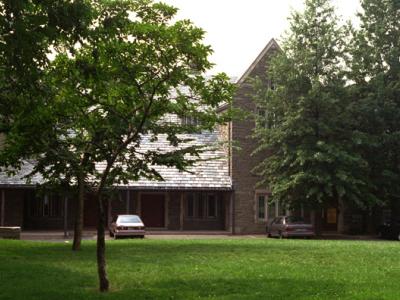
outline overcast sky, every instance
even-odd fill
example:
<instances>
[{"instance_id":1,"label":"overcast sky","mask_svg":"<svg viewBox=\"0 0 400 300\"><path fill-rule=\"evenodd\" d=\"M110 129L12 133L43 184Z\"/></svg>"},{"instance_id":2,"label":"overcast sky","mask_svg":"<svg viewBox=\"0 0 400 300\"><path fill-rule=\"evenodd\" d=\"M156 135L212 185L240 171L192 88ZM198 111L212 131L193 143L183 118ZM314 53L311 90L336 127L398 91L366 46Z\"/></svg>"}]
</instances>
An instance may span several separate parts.
<instances>
[{"instance_id":1,"label":"overcast sky","mask_svg":"<svg viewBox=\"0 0 400 300\"><path fill-rule=\"evenodd\" d=\"M210 60L217 65L211 73L224 71L231 76L240 76L247 69L271 38L275 38L279 41L282 34L288 27L287 19L292 9L298 10L302 8L303 0L162 0L165 2L179 8L178 19L189 19L206 31L205 43L211 45L214 52ZM333 4L338 8L337 13L345 19L354 19L355 13L360 9L359 0L332 0Z\"/></svg>"}]
</instances>

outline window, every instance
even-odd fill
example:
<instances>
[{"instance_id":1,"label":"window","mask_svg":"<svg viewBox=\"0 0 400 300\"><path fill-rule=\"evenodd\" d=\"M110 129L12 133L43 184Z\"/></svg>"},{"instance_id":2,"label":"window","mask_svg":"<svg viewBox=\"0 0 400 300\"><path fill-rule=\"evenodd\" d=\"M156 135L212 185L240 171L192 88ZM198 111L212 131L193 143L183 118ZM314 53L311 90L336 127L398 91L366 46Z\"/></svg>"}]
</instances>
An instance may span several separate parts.
<instances>
[{"instance_id":1,"label":"window","mask_svg":"<svg viewBox=\"0 0 400 300\"><path fill-rule=\"evenodd\" d=\"M34 217L62 217L63 215L63 204L61 200L62 199L58 197L45 195L46 196L40 197L35 197L30 200L30 215Z\"/></svg>"},{"instance_id":2,"label":"window","mask_svg":"<svg viewBox=\"0 0 400 300\"><path fill-rule=\"evenodd\" d=\"M256 124L257 126L262 128L266 128L267 122L267 113L265 109L261 108L257 108Z\"/></svg>"},{"instance_id":3,"label":"window","mask_svg":"<svg viewBox=\"0 0 400 300\"><path fill-rule=\"evenodd\" d=\"M268 82L268 88L273 91L276 90L276 86L273 80L271 79L269 79Z\"/></svg>"},{"instance_id":4,"label":"window","mask_svg":"<svg viewBox=\"0 0 400 300\"><path fill-rule=\"evenodd\" d=\"M217 205L215 195L211 194L209 194L207 200L207 216L210 217L216 217L217 215Z\"/></svg>"},{"instance_id":5,"label":"window","mask_svg":"<svg viewBox=\"0 0 400 300\"><path fill-rule=\"evenodd\" d=\"M191 116L182 116L181 119L181 124L183 125L192 126L196 126L200 125L200 123L198 119L198 118Z\"/></svg>"},{"instance_id":6,"label":"window","mask_svg":"<svg viewBox=\"0 0 400 300\"><path fill-rule=\"evenodd\" d=\"M197 217L199 218L203 218L205 214L204 213L205 205L204 200L205 200L203 195L201 194L199 194L197 198Z\"/></svg>"},{"instance_id":7,"label":"window","mask_svg":"<svg viewBox=\"0 0 400 300\"><path fill-rule=\"evenodd\" d=\"M194 212L194 208L195 204L194 193L193 195L192 193L187 195L187 217L194 217L195 213Z\"/></svg>"},{"instance_id":8,"label":"window","mask_svg":"<svg viewBox=\"0 0 400 300\"><path fill-rule=\"evenodd\" d=\"M258 198L258 219L264 221L265 219L265 207L266 199L265 195L259 195Z\"/></svg>"},{"instance_id":9,"label":"window","mask_svg":"<svg viewBox=\"0 0 400 300\"><path fill-rule=\"evenodd\" d=\"M218 215L217 209L218 205L218 200L215 194L211 193L204 193L199 192L195 193L186 193L186 217L189 218L203 219L206 218L216 218Z\"/></svg>"},{"instance_id":10,"label":"window","mask_svg":"<svg viewBox=\"0 0 400 300\"><path fill-rule=\"evenodd\" d=\"M260 192L256 193L256 218L258 222L262 222L271 221L282 214L280 210L281 208L279 204L280 203L269 201L268 192L264 191L266 192Z\"/></svg>"},{"instance_id":11,"label":"window","mask_svg":"<svg viewBox=\"0 0 400 300\"><path fill-rule=\"evenodd\" d=\"M268 112L266 109L262 108L257 108L256 124L258 127L265 128L275 128L276 124L276 116L275 112Z\"/></svg>"}]
</instances>

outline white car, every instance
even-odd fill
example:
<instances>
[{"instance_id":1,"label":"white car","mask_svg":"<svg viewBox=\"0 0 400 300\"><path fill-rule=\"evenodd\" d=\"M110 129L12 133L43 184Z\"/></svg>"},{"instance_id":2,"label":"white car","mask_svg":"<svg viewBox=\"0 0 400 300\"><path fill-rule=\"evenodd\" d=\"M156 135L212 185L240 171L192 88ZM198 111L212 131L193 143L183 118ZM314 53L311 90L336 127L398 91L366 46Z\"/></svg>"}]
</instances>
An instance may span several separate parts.
<instances>
[{"instance_id":1,"label":"white car","mask_svg":"<svg viewBox=\"0 0 400 300\"><path fill-rule=\"evenodd\" d=\"M110 233L110 237L114 237L116 239L123 236L136 236L144 239L145 233L145 226L139 216L135 215L118 215L116 219L111 223L109 233Z\"/></svg>"}]
</instances>

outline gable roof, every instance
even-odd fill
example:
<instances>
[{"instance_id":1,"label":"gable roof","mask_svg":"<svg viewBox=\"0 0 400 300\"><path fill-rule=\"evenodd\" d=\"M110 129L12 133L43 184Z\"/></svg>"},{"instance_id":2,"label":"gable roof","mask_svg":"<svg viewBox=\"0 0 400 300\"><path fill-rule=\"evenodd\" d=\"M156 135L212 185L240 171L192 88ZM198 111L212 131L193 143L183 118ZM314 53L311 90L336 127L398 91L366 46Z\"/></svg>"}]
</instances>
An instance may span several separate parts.
<instances>
[{"instance_id":1,"label":"gable roof","mask_svg":"<svg viewBox=\"0 0 400 300\"><path fill-rule=\"evenodd\" d=\"M236 84L239 85L243 84L248 77L256 67L263 59L270 50L280 49L279 45L273 37L267 44L257 57L249 67L243 74L239 79Z\"/></svg>"},{"instance_id":2,"label":"gable roof","mask_svg":"<svg viewBox=\"0 0 400 300\"><path fill-rule=\"evenodd\" d=\"M162 166L154 166L154 169L159 172L165 181L156 181L142 178L137 181L131 181L126 185L119 185L116 187L130 189L153 190L165 189L174 190L232 190L232 182L229 173L229 168L228 159L224 151L213 149L200 154L201 161L200 161L190 168L190 172L180 172L177 168ZM29 184L23 177L31 172L34 166L34 161L27 161L21 166L21 170L15 176L9 176L4 172L0 172L0 187L16 188L31 187L43 183L42 177L38 174L34 175ZM145 152L145 151L158 149L160 152L173 150L173 146L171 146L165 135L160 135L157 141L152 141L151 137L146 135L142 137L142 142L139 150ZM188 143L191 144L212 146L218 144L218 133L214 132L204 132L200 134L183 135L182 138L190 138L194 140ZM101 172L105 167L105 163L100 163L95 167Z\"/></svg>"}]
</instances>

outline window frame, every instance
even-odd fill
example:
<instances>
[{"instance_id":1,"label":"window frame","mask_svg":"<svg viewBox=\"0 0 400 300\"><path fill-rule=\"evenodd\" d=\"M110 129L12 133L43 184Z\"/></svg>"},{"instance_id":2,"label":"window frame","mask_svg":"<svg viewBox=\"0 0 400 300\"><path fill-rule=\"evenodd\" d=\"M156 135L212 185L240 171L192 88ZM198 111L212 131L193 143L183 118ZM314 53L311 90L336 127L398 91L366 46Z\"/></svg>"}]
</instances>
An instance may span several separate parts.
<instances>
[{"instance_id":1,"label":"window frame","mask_svg":"<svg viewBox=\"0 0 400 300\"><path fill-rule=\"evenodd\" d=\"M53 195L47 195L47 194L41 197L34 196L30 199L29 204L29 216L32 218L53 218L55 219L64 217L64 207L63 202L61 197Z\"/></svg>"},{"instance_id":2,"label":"window frame","mask_svg":"<svg viewBox=\"0 0 400 300\"><path fill-rule=\"evenodd\" d=\"M274 202L274 208L273 206L274 213L270 217L270 211L269 211L272 206L269 202L270 192L266 190L256 190L255 195L255 223L262 224L266 224L271 221L278 217L279 217L279 202ZM260 214L259 199L260 196L264 196L264 218L260 218Z\"/></svg>"},{"instance_id":3,"label":"window frame","mask_svg":"<svg viewBox=\"0 0 400 300\"><path fill-rule=\"evenodd\" d=\"M196 127L200 125L200 122L198 118L196 117L185 115L184 115L180 117L181 121L181 125L186 126L196 126Z\"/></svg>"},{"instance_id":4,"label":"window frame","mask_svg":"<svg viewBox=\"0 0 400 300\"><path fill-rule=\"evenodd\" d=\"M266 223L267 221L268 211L267 213L268 194L266 191L256 191L255 194L255 219L256 223ZM264 197L264 203L263 207L264 213L264 218L260 218L260 197Z\"/></svg>"},{"instance_id":5,"label":"window frame","mask_svg":"<svg viewBox=\"0 0 400 300\"><path fill-rule=\"evenodd\" d=\"M185 194L185 219L192 220L198 220L217 219L219 216L218 210L219 206L218 204L219 200L217 193L201 192L190 192ZM210 197L214 197L214 215L210 215L210 209L209 205ZM189 201L193 201L192 206L192 210L193 214L189 214Z\"/></svg>"}]
</instances>

